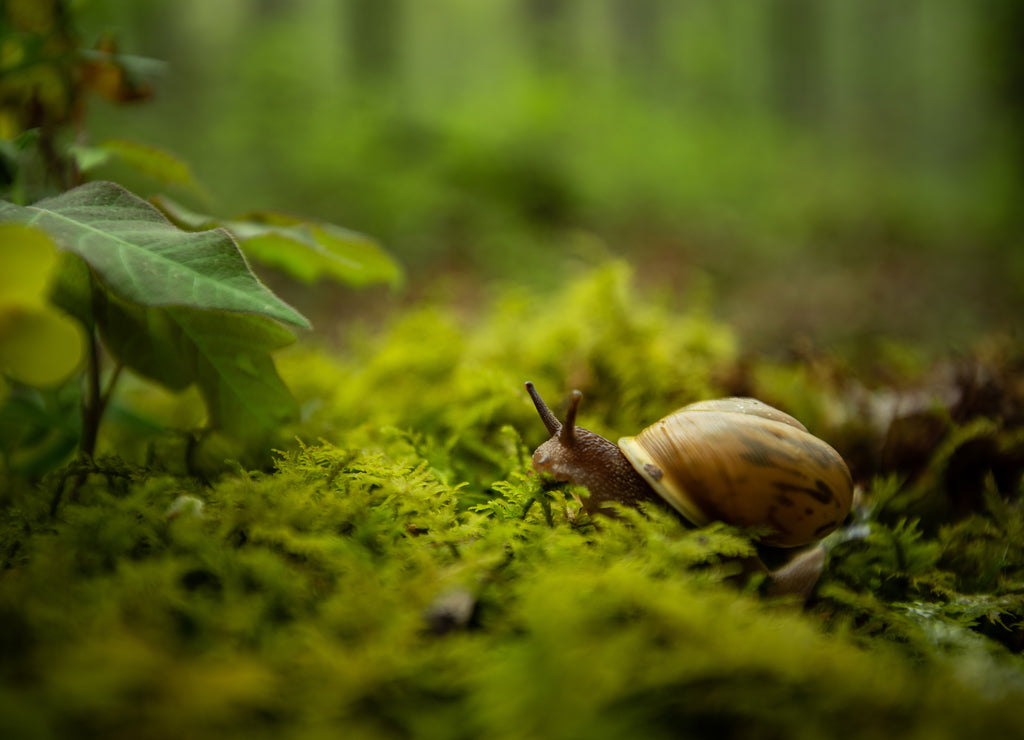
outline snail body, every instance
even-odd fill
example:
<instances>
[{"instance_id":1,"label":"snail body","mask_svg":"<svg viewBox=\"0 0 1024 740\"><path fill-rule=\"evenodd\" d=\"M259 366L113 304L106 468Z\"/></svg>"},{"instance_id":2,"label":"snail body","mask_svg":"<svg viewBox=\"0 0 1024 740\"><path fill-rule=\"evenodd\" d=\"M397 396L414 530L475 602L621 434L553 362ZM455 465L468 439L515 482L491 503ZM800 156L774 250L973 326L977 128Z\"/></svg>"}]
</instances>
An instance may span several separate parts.
<instances>
[{"instance_id":1,"label":"snail body","mask_svg":"<svg viewBox=\"0 0 1024 740\"><path fill-rule=\"evenodd\" d=\"M534 469L587 488L591 495L583 503L589 514L600 513L610 501L630 506L649 501L667 503L692 524L700 526L715 521L766 531L760 543L778 547L794 547L815 542L839 526L851 508L853 487L850 473L841 456L824 441L810 434L797 419L755 399L731 398L700 402L681 408L633 436L622 437L617 444L574 424L582 393L574 390L564 424L559 422L530 383L525 384L551 437L533 453Z\"/></svg>"}]
</instances>

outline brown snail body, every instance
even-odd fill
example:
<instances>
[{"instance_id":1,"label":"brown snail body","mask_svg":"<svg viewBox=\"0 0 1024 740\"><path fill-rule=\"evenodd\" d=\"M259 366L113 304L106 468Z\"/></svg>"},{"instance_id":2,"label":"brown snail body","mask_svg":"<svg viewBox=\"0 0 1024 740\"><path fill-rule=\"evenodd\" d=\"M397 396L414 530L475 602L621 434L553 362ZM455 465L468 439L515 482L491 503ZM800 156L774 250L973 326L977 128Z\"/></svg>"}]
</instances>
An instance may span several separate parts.
<instances>
[{"instance_id":1,"label":"brown snail body","mask_svg":"<svg viewBox=\"0 0 1024 740\"><path fill-rule=\"evenodd\" d=\"M644 501L666 502L692 524L700 526L715 521L766 531L760 542L774 547L793 547L814 543L839 526L851 508L853 487L849 470L839 454L825 442L810 434L796 418L752 398L730 398L705 401L681 408L633 436L622 437L617 444L574 424L582 393L574 390L564 423L559 422L530 383L525 384L551 437L533 452L534 469L587 488L590 495L583 503L589 514L600 513L610 501L633 507Z\"/></svg>"}]
</instances>

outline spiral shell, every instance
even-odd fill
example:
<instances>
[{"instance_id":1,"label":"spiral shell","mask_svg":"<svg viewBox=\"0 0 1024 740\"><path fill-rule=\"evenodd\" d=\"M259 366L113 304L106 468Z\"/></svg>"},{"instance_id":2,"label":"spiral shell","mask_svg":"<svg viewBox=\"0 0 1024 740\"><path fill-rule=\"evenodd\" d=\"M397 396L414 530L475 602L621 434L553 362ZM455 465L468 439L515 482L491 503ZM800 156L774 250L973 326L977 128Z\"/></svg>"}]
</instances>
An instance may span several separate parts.
<instances>
[{"instance_id":1,"label":"spiral shell","mask_svg":"<svg viewBox=\"0 0 1024 740\"><path fill-rule=\"evenodd\" d=\"M794 418L755 399L731 398L697 403L680 409L637 434L619 440L618 445L633 466L665 500L696 526L719 520L741 527L768 527L771 531L760 540L765 544L783 547L804 545L824 537L844 520L852 504L852 479L841 456L825 442L812 435Z\"/></svg>"}]
</instances>

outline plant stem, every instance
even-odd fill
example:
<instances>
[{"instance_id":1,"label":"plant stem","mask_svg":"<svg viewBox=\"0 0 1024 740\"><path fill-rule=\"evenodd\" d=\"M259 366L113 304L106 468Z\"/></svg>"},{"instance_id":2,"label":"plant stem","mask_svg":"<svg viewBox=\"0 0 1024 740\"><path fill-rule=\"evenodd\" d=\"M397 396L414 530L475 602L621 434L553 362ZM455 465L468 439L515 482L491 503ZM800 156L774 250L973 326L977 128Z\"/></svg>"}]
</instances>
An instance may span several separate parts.
<instances>
[{"instance_id":1,"label":"plant stem","mask_svg":"<svg viewBox=\"0 0 1024 740\"><path fill-rule=\"evenodd\" d=\"M98 337L95 330L89 334L86 374L86 387L82 401L82 433L80 445L80 456L84 465L90 463L95 454L101 421L123 367L119 361L115 366L105 390L101 391L100 372L100 351ZM88 476L88 471L84 468L76 475L68 493L68 500L74 500L79 490ZM66 479L62 479L58 486L51 508L51 516L55 516L63 495Z\"/></svg>"},{"instance_id":2,"label":"plant stem","mask_svg":"<svg viewBox=\"0 0 1024 740\"><path fill-rule=\"evenodd\" d=\"M108 405L113 392L124 366L119 360L115 365L107 384L106 388L100 397L99 402L98 413L101 421L104 413Z\"/></svg>"},{"instance_id":3,"label":"plant stem","mask_svg":"<svg viewBox=\"0 0 1024 740\"><path fill-rule=\"evenodd\" d=\"M95 452L100 424L124 365L117 361L105 390L100 389L100 359L99 344L95 332L90 336L88 365L86 382L88 386L83 401L83 430L80 450L85 456L92 457Z\"/></svg>"},{"instance_id":4,"label":"plant stem","mask_svg":"<svg viewBox=\"0 0 1024 740\"><path fill-rule=\"evenodd\" d=\"M52 518L56 517L63 494L66 483L67 483L68 473L64 472L61 476L57 484L53 499L52 498L50 509L50 517Z\"/></svg>"},{"instance_id":5,"label":"plant stem","mask_svg":"<svg viewBox=\"0 0 1024 740\"><path fill-rule=\"evenodd\" d=\"M100 363L98 339L95 330L89 334L88 353L88 358L86 370L86 381L87 387L83 396L82 405L82 436L80 446L80 451L83 456L90 458L94 455L98 436L98 431L105 403L101 397L100 384Z\"/></svg>"}]
</instances>

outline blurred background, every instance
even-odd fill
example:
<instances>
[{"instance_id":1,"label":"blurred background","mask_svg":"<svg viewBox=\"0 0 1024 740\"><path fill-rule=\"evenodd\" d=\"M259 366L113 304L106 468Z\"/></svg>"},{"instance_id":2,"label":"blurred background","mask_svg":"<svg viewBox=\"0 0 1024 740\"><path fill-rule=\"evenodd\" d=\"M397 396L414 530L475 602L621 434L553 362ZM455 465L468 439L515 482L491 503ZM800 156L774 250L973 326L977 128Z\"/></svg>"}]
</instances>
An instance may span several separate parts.
<instances>
[{"instance_id":1,"label":"blurred background","mask_svg":"<svg viewBox=\"0 0 1024 740\"><path fill-rule=\"evenodd\" d=\"M961 351L982 335L1017 331L1024 300L1024 3L1008 0L589 0L96 0L78 5L85 42L112 31L122 51L163 61L154 100L136 108L89 102L89 136L129 138L171 150L190 163L210 197L171 193L191 206L224 216L264 207L331 221L375 236L405 267L404 292L363 291L345 311L412 299L431 289L449 291L471 306L497 281L553 289L577 266L613 255L631 260L641 284L685 305L700 296L756 350L787 348L806 341L869 353L881 342L906 342L943 351ZM123 183L145 194L160 190L125 173ZM339 299L319 296L322 309Z\"/></svg>"}]
</instances>

